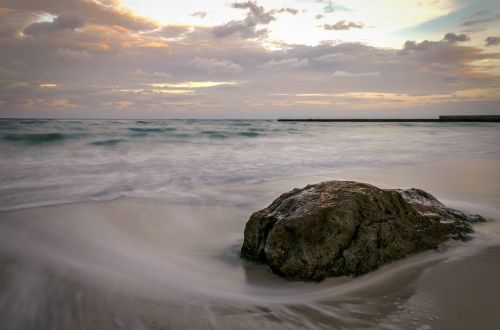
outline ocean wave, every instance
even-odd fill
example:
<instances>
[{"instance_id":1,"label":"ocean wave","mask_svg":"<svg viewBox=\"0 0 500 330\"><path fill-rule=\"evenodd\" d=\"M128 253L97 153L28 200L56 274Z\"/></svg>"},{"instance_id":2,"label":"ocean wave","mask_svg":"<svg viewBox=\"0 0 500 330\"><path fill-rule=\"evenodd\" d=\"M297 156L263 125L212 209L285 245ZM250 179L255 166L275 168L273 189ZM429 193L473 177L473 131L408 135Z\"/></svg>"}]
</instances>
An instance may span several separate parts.
<instances>
[{"instance_id":1,"label":"ocean wave","mask_svg":"<svg viewBox=\"0 0 500 330\"><path fill-rule=\"evenodd\" d=\"M202 131L201 133L202 135L206 135L210 138L215 139L224 139L228 138L228 136L226 132L216 131Z\"/></svg>"},{"instance_id":2,"label":"ocean wave","mask_svg":"<svg viewBox=\"0 0 500 330\"><path fill-rule=\"evenodd\" d=\"M246 137L257 137L261 134L259 132L253 131L246 131L242 132L239 132L238 135Z\"/></svg>"},{"instance_id":3,"label":"ocean wave","mask_svg":"<svg viewBox=\"0 0 500 330\"><path fill-rule=\"evenodd\" d=\"M95 141L90 143L91 145L100 146L114 146L118 144L127 141L124 139L111 139L107 140L103 140Z\"/></svg>"},{"instance_id":4,"label":"ocean wave","mask_svg":"<svg viewBox=\"0 0 500 330\"><path fill-rule=\"evenodd\" d=\"M18 123L21 124L33 125L44 124L50 121L50 119L21 119L23 120L19 120Z\"/></svg>"},{"instance_id":5,"label":"ocean wave","mask_svg":"<svg viewBox=\"0 0 500 330\"><path fill-rule=\"evenodd\" d=\"M38 144L53 143L60 142L67 139L77 138L83 136L80 134L73 134L51 133L14 133L10 134L5 134L2 136L2 140L10 142L16 142L26 144Z\"/></svg>"},{"instance_id":6,"label":"ocean wave","mask_svg":"<svg viewBox=\"0 0 500 330\"><path fill-rule=\"evenodd\" d=\"M146 134L151 133L159 133L172 132L177 130L178 129L174 127L154 128L134 127L130 127L132 128L128 128L129 131L137 133L142 133Z\"/></svg>"}]
</instances>

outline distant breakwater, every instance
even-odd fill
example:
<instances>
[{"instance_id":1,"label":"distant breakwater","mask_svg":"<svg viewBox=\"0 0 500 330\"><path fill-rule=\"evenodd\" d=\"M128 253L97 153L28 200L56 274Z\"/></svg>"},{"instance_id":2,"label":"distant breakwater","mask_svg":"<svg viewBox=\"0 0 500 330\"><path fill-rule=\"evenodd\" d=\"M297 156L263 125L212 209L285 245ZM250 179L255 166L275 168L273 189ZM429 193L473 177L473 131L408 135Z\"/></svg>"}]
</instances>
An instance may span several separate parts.
<instances>
[{"instance_id":1,"label":"distant breakwater","mask_svg":"<svg viewBox=\"0 0 500 330\"><path fill-rule=\"evenodd\" d=\"M377 118L361 119L357 118L345 119L311 119L313 118L305 119L278 119L279 122L439 122L437 123L444 122L500 122L500 115L453 115L449 116L439 116L439 118L423 118L419 119L411 118Z\"/></svg>"}]
</instances>

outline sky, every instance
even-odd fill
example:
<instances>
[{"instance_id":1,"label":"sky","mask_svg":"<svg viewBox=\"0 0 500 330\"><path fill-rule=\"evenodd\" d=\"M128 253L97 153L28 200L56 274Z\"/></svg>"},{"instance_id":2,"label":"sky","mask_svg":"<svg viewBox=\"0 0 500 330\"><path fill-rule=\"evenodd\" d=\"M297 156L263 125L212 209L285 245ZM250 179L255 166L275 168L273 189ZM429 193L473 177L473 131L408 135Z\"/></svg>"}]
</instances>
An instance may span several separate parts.
<instances>
[{"instance_id":1,"label":"sky","mask_svg":"<svg viewBox=\"0 0 500 330\"><path fill-rule=\"evenodd\" d=\"M270 0L248 1L202 0L1 0L0 5L0 117L104 118L420 118L451 114L500 114L500 0Z\"/></svg>"}]
</instances>

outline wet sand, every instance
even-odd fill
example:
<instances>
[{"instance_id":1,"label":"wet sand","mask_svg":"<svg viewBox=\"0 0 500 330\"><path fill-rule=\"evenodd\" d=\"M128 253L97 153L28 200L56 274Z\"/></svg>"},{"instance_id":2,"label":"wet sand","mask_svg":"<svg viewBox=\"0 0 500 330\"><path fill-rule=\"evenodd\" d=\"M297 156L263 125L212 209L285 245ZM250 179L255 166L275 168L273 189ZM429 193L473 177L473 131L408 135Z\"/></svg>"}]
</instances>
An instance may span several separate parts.
<instances>
[{"instance_id":1,"label":"wet sand","mask_svg":"<svg viewBox=\"0 0 500 330\"><path fill-rule=\"evenodd\" d=\"M473 255L465 257L460 260L452 260L436 264L425 269L422 273L411 285L415 287L415 291L405 302L398 306L398 310L393 312L384 319L382 323L399 325L402 329L410 325L426 326L433 329L498 329L500 322L500 314L495 306L500 306L500 283L499 279L500 269L500 247L496 246L484 249Z\"/></svg>"},{"instance_id":2,"label":"wet sand","mask_svg":"<svg viewBox=\"0 0 500 330\"><path fill-rule=\"evenodd\" d=\"M109 202L72 204L0 213L0 329L209 329L329 329L333 328L404 329L498 329L500 313L496 312L500 299L500 224L500 171L497 157L482 157L451 161L421 166L408 166L374 170L362 170L251 184L244 187L228 186L196 192L195 199L182 201L170 196L153 200L121 199ZM422 253L394 263L362 277L329 279L320 283L287 282L273 275L267 267L242 261L237 257L244 225L250 213L269 204L280 192L310 183L332 178L364 181L387 187L417 187L426 189L453 207L482 214L491 219L488 223L476 225L475 238L469 242L447 242L439 250Z\"/></svg>"}]
</instances>

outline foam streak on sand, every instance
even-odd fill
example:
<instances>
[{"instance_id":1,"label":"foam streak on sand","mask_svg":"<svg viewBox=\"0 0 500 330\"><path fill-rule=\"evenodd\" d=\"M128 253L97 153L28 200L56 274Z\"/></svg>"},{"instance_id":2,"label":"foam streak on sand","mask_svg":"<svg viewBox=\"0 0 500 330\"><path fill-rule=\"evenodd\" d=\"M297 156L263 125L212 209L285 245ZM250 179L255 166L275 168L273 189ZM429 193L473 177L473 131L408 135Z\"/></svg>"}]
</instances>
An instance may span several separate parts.
<instances>
[{"instance_id":1,"label":"foam streak on sand","mask_svg":"<svg viewBox=\"0 0 500 330\"><path fill-rule=\"evenodd\" d=\"M378 323L397 324L404 321L405 315L395 316L409 299L419 292L418 281L424 269L435 269L444 259L467 266L468 258L481 255L485 248L498 245L500 230L496 222L480 225L477 237L469 243L454 242L444 245L442 251L423 253L385 267L375 272L356 279L339 278L317 283L286 282L270 273L266 267L241 261L237 254L241 240L241 231L251 204L236 208L206 205L191 206L167 205L135 200L122 200L113 202L57 206L4 213L0 231L2 246L2 291L0 297L3 324L9 328L30 328L37 324L57 325L63 327L68 318L87 326L97 322L100 328L109 326L109 320L98 320L108 313L128 326L138 322L148 328L155 322L168 326L177 324L184 328L198 323L204 329L211 322L222 328L231 328L243 320L246 328L256 328L263 323L269 328L329 328L317 323L319 317L327 325L347 326L373 326ZM476 267L499 267L498 262L490 259ZM429 311L420 318L434 317L435 312ZM58 310L61 303L68 307L65 311ZM63 313L54 319L49 316L54 313Z\"/></svg>"}]
</instances>

